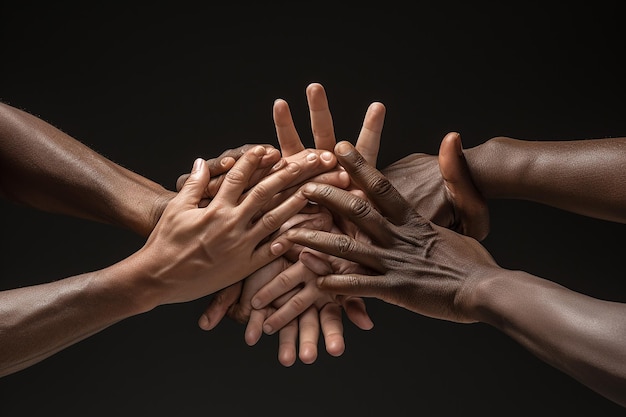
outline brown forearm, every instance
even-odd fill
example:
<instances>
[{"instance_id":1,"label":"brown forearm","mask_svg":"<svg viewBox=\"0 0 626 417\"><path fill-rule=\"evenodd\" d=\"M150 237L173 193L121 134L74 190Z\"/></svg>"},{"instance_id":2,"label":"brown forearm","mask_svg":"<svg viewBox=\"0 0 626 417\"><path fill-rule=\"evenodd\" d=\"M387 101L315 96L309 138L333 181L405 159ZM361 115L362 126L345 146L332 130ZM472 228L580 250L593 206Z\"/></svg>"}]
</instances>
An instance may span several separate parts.
<instances>
[{"instance_id":1,"label":"brown forearm","mask_svg":"<svg viewBox=\"0 0 626 417\"><path fill-rule=\"evenodd\" d=\"M619 138L561 141L529 141L501 137L491 139L483 144L464 151L475 184L486 198L505 198L529 200L585 215L612 221L626 222L626 138Z\"/></svg>"},{"instance_id":2,"label":"brown forearm","mask_svg":"<svg viewBox=\"0 0 626 417\"><path fill-rule=\"evenodd\" d=\"M143 292L134 287L135 275L139 270L126 260L105 269L76 276L45 284L9 290L0 292L0 376L16 372L34 364L77 342L86 338L125 318L150 310L148 303L142 303Z\"/></svg>"},{"instance_id":3,"label":"brown forearm","mask_svg":"<svg viewBox=\"0 0 626 417\"><path fill-rule=\"evenodd\" d=\"M476 292L476 317L481 321L487 323L504 332L545 362L561 370L597 392L626 407L626 322L626 304L600 300L572 291L559 285L522 272L507 271L500 277L484 281Z\"/></svg>"},{"instance_id":4,"label":"brown forearm","mask_svg":"<svg viewBox=\"0 0 626 417\"><path fill-rule=\"evenodd\" d=\"M158 184L114 163L58 129L30 114L7 105L0 103L0 190L5 197L15 202L39 209L117 225L147 236L154 226L167 202L174 194Z\"/></svg>"}]
</instances>

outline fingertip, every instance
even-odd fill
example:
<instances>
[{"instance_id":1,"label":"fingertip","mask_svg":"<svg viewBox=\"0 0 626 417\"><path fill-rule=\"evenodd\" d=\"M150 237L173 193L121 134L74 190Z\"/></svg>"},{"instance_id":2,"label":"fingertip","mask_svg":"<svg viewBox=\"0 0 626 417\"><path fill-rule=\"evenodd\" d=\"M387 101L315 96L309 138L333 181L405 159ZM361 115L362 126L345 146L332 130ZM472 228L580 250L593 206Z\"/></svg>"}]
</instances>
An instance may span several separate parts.
<instances>
[{"instance_id":1,"label":"fingertip","mask_svg":"<svg viewBox=\"0 0 626 417\"><path fill-rule=\"evenodd\" d=\"M310 343L304 343L300 349L299 357L301 362L308 365L312 364L316 361L317 357L317 348L314 344Z\"/></svg>"},{"instance_id":2,"label":"fingertip","mask_svg":"<svg viewBox=\"0 0 626 417\"><path fill-rule=\"evenodd\" d=\"M316 283L317 287L323 290L327 283L325 275L317 278Z\"/></svg>"},{"instance_id":3,"label":"fingertip","mask_svg":"<svg viewBox=\"0 0 626 417\"><path fill-rule=\"evenodd\" d=\"M260 299L256 296L251 299L250 303L253 309L257 310L263 308L264 306Z\"/></svg>"},{"instance_id":4,"label":"fingertip","mask_svg":"<svg viewBox=\"0 0 626 417\"><path fill-rule=\"evenodd\" d=\"M319 92L324 90L323 86L320 83L316 82L312 82L307 86L306 91L307 94L311 94Z\"/></svg>"},{"instance_id":5,"label":"fingertip","mask_svg":"<svg viewBox=\"0 0 626 417\"><path fill-rule=\"evenodd\" d=\"M343 188L347 188L351 183L351 180L349 174L344 170L343 170L338 174L339 180L339 186Z\"/></svg>"},{"instance_id":6,"label":"fingertip","mask_svg":"<svg viewBox=\"0 0 626 417\"><path fill-rule=\"evenodd\" d=\"M254 346L260 339L262 335L263 334L256 329L247 329L244 335L244 339L247 345L250 346Z\"/></svg>"},{"instance_id":7,"label":"fingertip","mask_svg":"<svg viewBox=\"0 0 626 417\"><path fill-rule=\"evenodd\" d=\"M200 158L196 158L193 164L191 172L192 174L196 173L202 169L204 163L205 163L204 159Z\"/></svg>"},{"instance_id":8,"label":"fingertip","mask_svg":"<svg viewBox=\"0 0 626 417\"><path fill-rule=\"evenodd\" d=\"M260 145L256 145L252 150L253 154L259 157L262 157L266 155L268 151L267 151L265 147Z\"/></svg>"},{"instance_id":9,"label":"fingertip","mask_svg":"<svg viewBox=\"0 0 626 417\"><path fill-rule=\"evenodd\" d=\"M211 326L210 321L207 315L206 314L202 314L199 319L198 322L198 326L203 330L207 331L211 329Z\"/></svg>"},{"instance_id":10,"label":"fingertip","mask_svg":"<svg viewBox=\"0 0 626 417\"><path fill-rule=\"evenodd\" d=\"M293 349L286 349L280 351L278 357L279 363L284 366L286 367L290 367L294 364L296 359L295 350Z\"/></svg>"},{"instance_id":11,"label":"fingertip","mask_svg":"<svg viewBox=\"0 0 626 417\"><path fill-rule=\"evenodd\" d=\"M440 153L447 151L451 151L455 152L459 156L463 154L463 152L460 134L453 131L445 135L442 141L440 148Z\"/></svg>"},{"instance_id":12,"label":"fingertip","mask_svg":"<svg viewBox=\"0 0 626 417\"><path fill-rule=\"evenodd\" d=\"M335 146L335 152L337 155L344 156L348 155L351 151L353 147L351 143L348 141L339 141Z\"/></svg>"},{"instance_id":13,"label":"fingertip","mask_svg":"<svg viewBox=\"0 0 626 417\"><path fill-rule=\"evenodd\" d=\"M229 168L233 166L236 161L235 158L229 156L222 158L220 161L220 166L224 168Z\"/></svg>"},{"instance_id":14,"label":"fingertip","mask_svg":"<svg viewBox=\"0 0 626 417\"><path fill-rule=\"evenodd\" d=\"M361 330L365 330L368 331L374 328L374 324L372 320L368 318L369 319L365 319L363 323L359 326Z\"/></svg>"},{"instance_id":15,"label":"fingertip","mask_svg":"<svg viewBox=\"0 0 626 417\"><path fill-rule=\"evenodd\" d=\"M270 247L270 251L273 255L278 256L282 255L285 251L285 245L281 242L274 242Z\"/></svg>"},{"instance_id":16,"label":"fingertip","mask_svg":"<svg viewBox=\"0 0 626 417\"><path fill-rule=\"evenodd\" d=\"M338 357L342 355L345 351L345 343L341 340L333 340L326 344L326 349L329 354L334 357Z\"/></svg>"},{"instance_id":17,"label":"fingertip","mask_svg":"<svg viewBox=\"0 0 626 417\"><path fill-rule=\"evenodd\" d=\"M386 111L386 106L381 102L372 102L369 106L369 111L379 114L381 113L385 113Z\"/></svg>"}]
</instances>

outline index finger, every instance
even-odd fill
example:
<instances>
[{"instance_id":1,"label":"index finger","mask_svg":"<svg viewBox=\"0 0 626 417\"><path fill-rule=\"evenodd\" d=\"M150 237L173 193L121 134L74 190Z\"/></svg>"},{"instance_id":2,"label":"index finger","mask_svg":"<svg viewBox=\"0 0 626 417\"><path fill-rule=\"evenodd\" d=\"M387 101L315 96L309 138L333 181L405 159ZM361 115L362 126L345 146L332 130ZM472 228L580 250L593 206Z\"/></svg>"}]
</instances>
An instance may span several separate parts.
<instances>
[{"instance_id":1,"label":"index finger","mask_svg":"<svg viewBox=\"0 0 626 417\"><path fill-rule=\"evenodd\" d=\"M363 156L368 163L375 167L377 163L377 159L380 147L381 136L386 110L385 106L379 102L374 102L368 107L356 144L356 148Z\"/></svg>"},{"instance_id":2,"label":"index finger","mask_svg":"<svg viewBox=\"0 0 626 417\"><path fill-rule=\"evenodd\" d=\"M367 163L365 159L355 148L349 141L342 141L335 146L335 153L339 162L349 174L353 182L365 193L369 200L373 202L383 216L387 217L392 223L397 225L402 223L411 216L415 215L415 212L411 206L384 175L374 167Z\"/></svg>"}]
</instances>

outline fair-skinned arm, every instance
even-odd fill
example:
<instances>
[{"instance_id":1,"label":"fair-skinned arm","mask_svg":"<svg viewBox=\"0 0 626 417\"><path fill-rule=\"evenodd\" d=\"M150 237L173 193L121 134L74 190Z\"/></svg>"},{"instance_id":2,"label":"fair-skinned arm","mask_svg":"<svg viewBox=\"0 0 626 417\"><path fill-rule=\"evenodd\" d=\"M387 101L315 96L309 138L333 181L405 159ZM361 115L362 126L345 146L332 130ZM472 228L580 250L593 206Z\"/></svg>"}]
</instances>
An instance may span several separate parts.
<instances>
[{"instance_id":1,"label":"fair-skinned arm","mask_svg":"<svg viewBox=\"0 0 626 417\"><path fill-rule=\"evenodd\" d=\"M543 361L569 375L596 392L621 405L626 407L626 304L593 298L524 271L508 270L500 267L482 245L475 239L439 226L422 217L379 171L367 164L350 143L342 142L335 147L338 160L365 193L368 201L329 185L310 183L302 188L304 196L348 218L371 237L371 243L363 243L347 235L295 228L278 237L271 248L281 253L292 243L307 246L324 253L357 262L370 269L370 274L330 274L317 280L320 288L334 294L374 297L429 317L461 323L484 322L505 333ZM579 200L585 208L579 212L592 213L602 218L621 219L618 213L626 213L626 198L619 192L594 203L595 189L587 187L579 192L564 192L563 201L553 198L538 198L559 207L574 207ZM568 172L602 173L603 167L592 170L584 155L588 151L593 162L611 165L624 154L615 156L614 151L621 148L622 139L592 146L561 145L570 157L569 164L556 163L556 168ZM593 175L580 181L608 191L615 190L623 185L623 172L603 177ZM569 179L556 181L567 189ZM315 256L305 252L301 261L308 263L306 258ZM540 182L545 185L547 181L542 175ZM601 148L609 153L603 158ZM536 174L542 170L529 168Z\"/></svg>"},{"instance_id":2,"label":"fair-skinned arm","mask_svg":"<svg viewBox=\"0 0 626 417\"><path fill-rule=\"evenodd\" d=\"M209 163L201 159L196 160L193 170L180 191L170 200L143 247L132 255L106 268L44 284L13 289L0 292L0 375L6 375L32 365L69 346L125 318L152 310L159 305L189 301L213 293L234 283L277 257L269 252L267 240L287 220L302 209L307 203L296 189L278 206L260 216L259 212L274 195L307 178L313 177L335 166L336 158L325 162L318 154L315 159L304 153L295 161L280 160L274 172L247 191L248 182L269 154L277 155L262 146L254 146L239 158L225 176L217 193L208 205L200 205L210 181ZM81 184L85 179L75 179L71 184Z\"/></svg>"}]
</instances>

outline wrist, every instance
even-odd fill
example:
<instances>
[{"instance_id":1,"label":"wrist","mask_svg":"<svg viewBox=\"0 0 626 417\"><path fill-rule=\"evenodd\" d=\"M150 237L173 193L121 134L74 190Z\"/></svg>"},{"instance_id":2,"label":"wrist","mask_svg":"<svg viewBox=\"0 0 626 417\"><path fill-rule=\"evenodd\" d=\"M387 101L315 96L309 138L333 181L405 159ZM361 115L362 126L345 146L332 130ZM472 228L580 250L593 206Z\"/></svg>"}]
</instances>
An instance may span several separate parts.
<instances>
[{"instance_id":1,"label":"wrist","mask_svg":"<svg viewBox=\"0 0 626 417\"><path fill-rule=\"evenodd\" d=\"M519 180L519 176L527 162L522 158L523 154L517 150L519 141L515 139L504 137L494 137L475 147L464 150L464 155L466 159L473 182L484 197L488 199L509 198L516 198L517 184Z\"/></svg>"},{"instance_id":2,"label":"wrist","mask_svg":"<svg viewBox=\"0 0 626 417\"><path fill-rule=\"evenodd\" d=\"M151 266L153 262L143 256L143 248L121 261L105 269L107 278L107 292L114 295L116 299L120 301L123 306L126 316L133 316L147 312L155 308L161 304L160 293L151 274L152 269Z\"/></svg>"},{"instance_id":3,"label":"wrist","mask_svg":"<svg viewBox=\"0 0 626 417\"><path fill-rule=\"evenodd\" d=\"M539 298L546 284L551 284L523 271L499 269L496 273L482 280L475 287L471 299L471 307L472 317L479 321L490 325L504 332L515 326L516 319L520 314L528 309L528 304L531 300Z\"/></svg>"},{"instance_id":4,"label":"wrist","mask_svg":"<svg viewBox=\"0 0 626 417\"><path fill-rule=\"evenodd\" d=\"M117 211L123 213L123 225L144 237L149 236L155 227L167 205L175 195L176 193L165 189L157 184L138 184L137 187L129 188L123 198L123 207Z\"/></svg>"}]
</instances>

